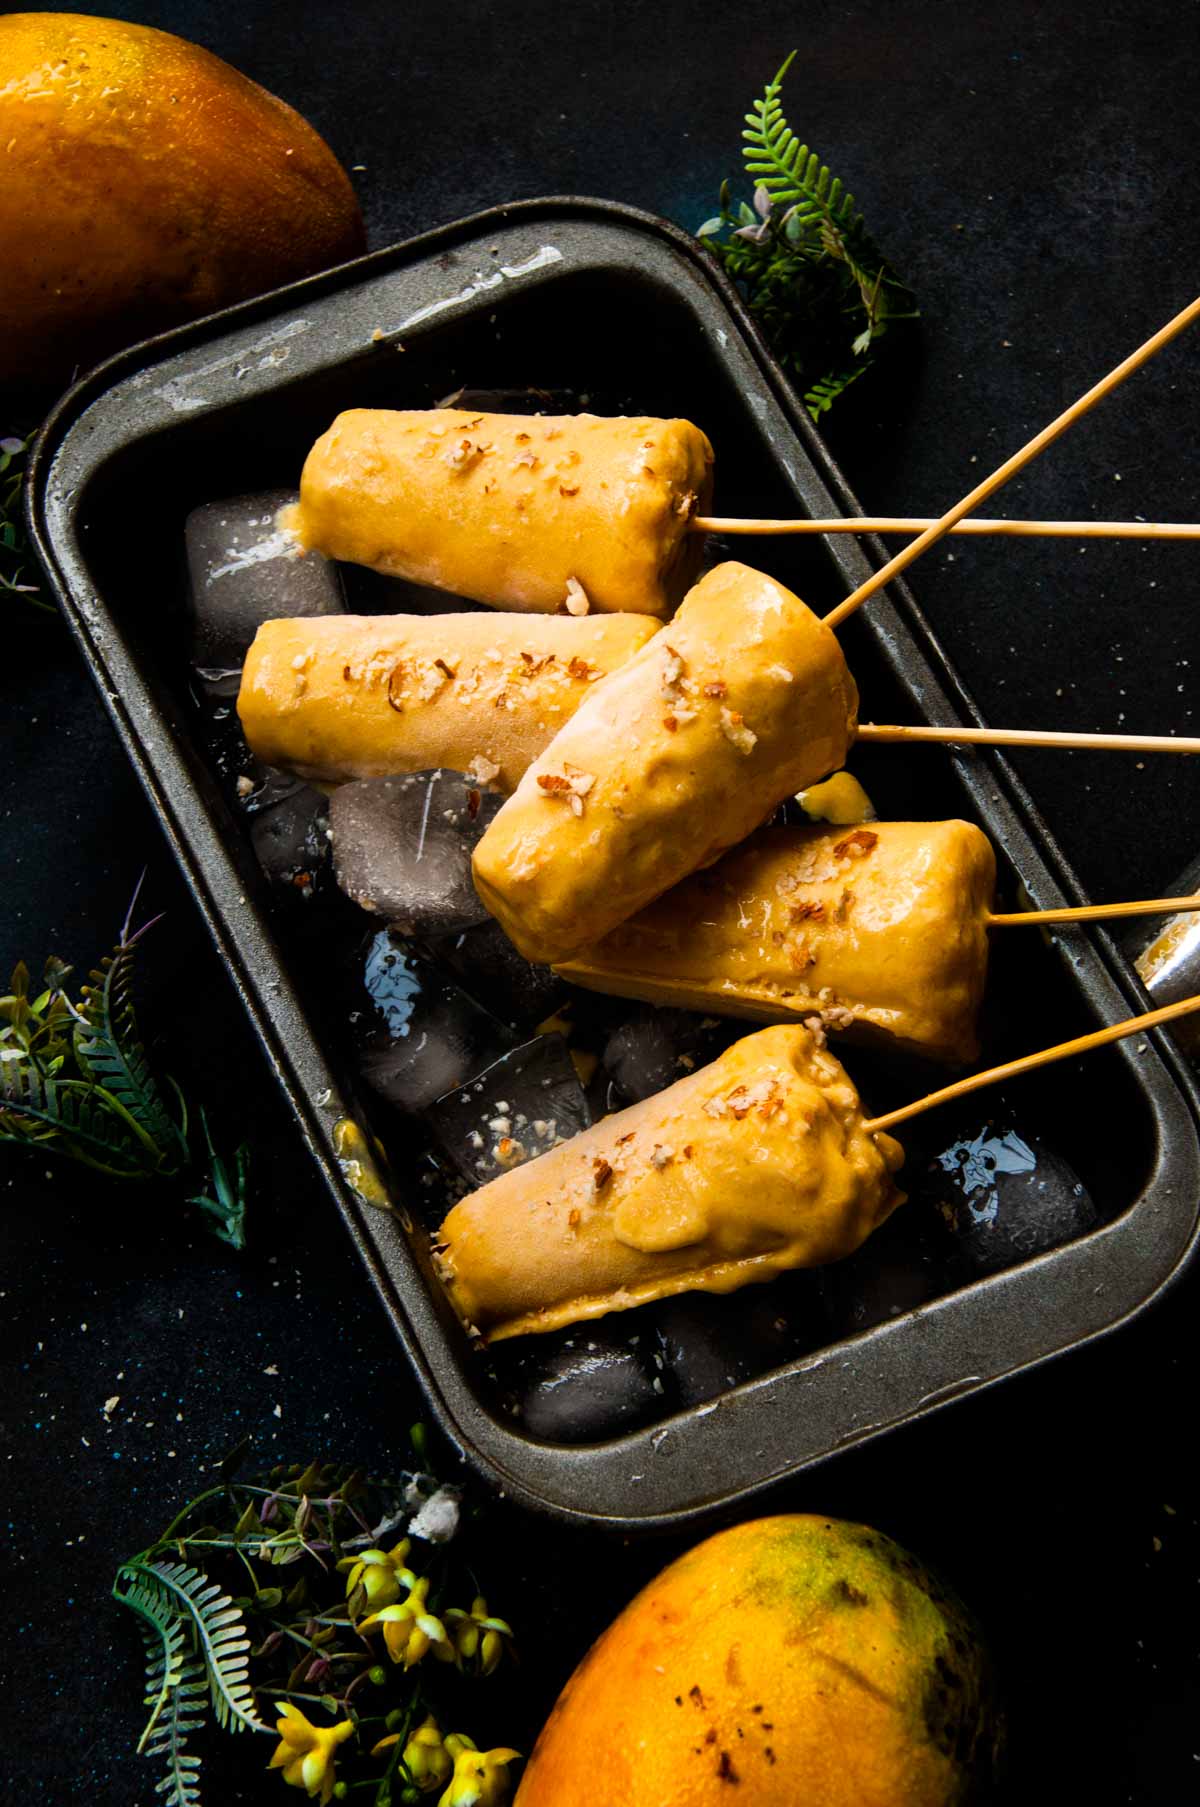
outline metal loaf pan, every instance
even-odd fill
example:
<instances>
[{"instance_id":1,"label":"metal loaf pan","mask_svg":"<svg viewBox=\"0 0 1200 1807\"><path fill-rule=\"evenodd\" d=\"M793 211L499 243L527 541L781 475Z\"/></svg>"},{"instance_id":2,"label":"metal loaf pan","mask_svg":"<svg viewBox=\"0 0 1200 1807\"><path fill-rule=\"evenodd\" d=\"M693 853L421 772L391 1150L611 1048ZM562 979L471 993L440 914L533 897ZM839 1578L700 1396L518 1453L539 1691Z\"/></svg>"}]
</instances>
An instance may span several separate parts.
<instances>
[{"instance_id":1,"label":"metal loaf pan","mask_svg":"<svg viewBox=\"0 0 1200 1807\"><path fill-rule=\"evenodd\" d=\"M406 1230L405 1194L417 1175L396 1171L392 1213L373 1208L340 1164L334 1126L357 1109L339 1064L314 1033L299 974L285 965L264 893L201 753L188 701L178 580L183 519L197 503L296 481L306 448L343 405L426 406L457 384L569 386L600 410L689 415L706 428L718 449L718 506L730 513L857 512L853 497L733 292L685 233L630 209L590 200L549 199L492 210L125 352L78 384L51 416L33 459L31 522L39 554L103 697L432 1410L461 1451L514 1499L565 1518L626 1527L665 1525L714 1508L1110 1329L1146 1304L1183 1265L1196 1235L1200 1150L1188 1082L1169 1042L1156 1035L1092 1058L1086 1073L1045 1080L1071 1154L1102 1201L1104 1222L1089 1235L635 1433L585 1447L536 1442L496 1412L477 1383L478 1363L429 1278L420 1235ZM1037 906L1077 899L1081 893L1028 797L1000 757L921 751L891 760L878 801L887 815L968 814L983 826ZM850 623L845 640L870 719L978 720L906 587L896 584ZM1037 994L1008 1053L1127 1014L1145 1000L1110 943L1078 935L1038 950ZM825 608L862 579L882 548L846 540L756 542L750 556ZM1099 1121L1120 1126L1107 1148L1096 1146Z\"/></svg>"}]
</instances>

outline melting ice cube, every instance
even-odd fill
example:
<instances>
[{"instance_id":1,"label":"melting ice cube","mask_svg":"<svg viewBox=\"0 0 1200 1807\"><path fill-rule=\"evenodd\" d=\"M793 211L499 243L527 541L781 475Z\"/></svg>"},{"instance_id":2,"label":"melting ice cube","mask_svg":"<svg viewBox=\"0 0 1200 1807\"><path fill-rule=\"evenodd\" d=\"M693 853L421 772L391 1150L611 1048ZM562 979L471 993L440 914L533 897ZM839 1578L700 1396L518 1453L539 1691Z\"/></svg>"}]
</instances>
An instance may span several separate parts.
<instances>
[{"instance_id":1,"label":"melting ice cube","mask_svg":"<svg viewBox=\"0 0 1200 1807\"><path fill-rule=\"evenodd\" d=\"M293 538L278 526L279 509L297 499L293 491L275 490L202 505L189 514L185 528L192 624L192 662L209 674L236 673L260 625L269 618L335 615L345 609L338 567L315 552L300 557Z\"/></svg>"},{"instance_id":2,"label":"melting ice cube","mask_svg":"<svg viewBox=\"0 0 1200 1807\"><path fill-rule=\"evenodd\" d=\"M361 1074L376 1092L404 1112L417 1113L493 1060L513 1041L511 1032L464 993L439 968L385 929L371 936L359 955L355 1004L351 1015Z\"/></svg>"},{"instance_id":3,"label":"melting ice cube","mask_svg":"<svg viewBox=\"0 0 1200 1807\"><path fill-rule=\"evenodd\" d=\"M427 1123L437 1142L459 1174L475 1187L534 1157L592 1125L588 1103L562 1036L550 1033L526 1042L477 1074L468 1083L438 1099L428 1114Z\"/></svg>"},{"instance_id":4,"label":"melting ice cube","mask_svg":"<svg viewBox=\"0 0 1200 1807\"><path fill-rule=\"evenodd\" d=\"M362 907L384 917L406 933L431 938L454 934L485 920L487 913L475 890L471 875L471 851L502 804L501 797L470 785L459 772L438 770L350 782L338 787L330 803L330 819L336 875L343 890Z\"/></svg>"},{"instance_id":5,"label":"melting ice cube","mask_svg":"<svg viewBox=\"0 0 1200 1807\"><path fill-rule=\"evenodd\" d=\"M745 1027L679 1009L642 1006L610 1035L602 1056L602 1065L622 1095L630 1102L642 1101L713 1060Z\"/></svg>"},{"instance_id":6,"label":"melting ice cube","mask_svg":"<svg viewBox=\"0 0 1200 1807\"><path fill-rule=\"evenodd\" d=\"M567 989L549 967L526 962L497 923L490 919L437 943L437 953L469 989L506 1021L519 1028L530 1028L552 1014L564 997Z\"/></svg>"},{"instance_id":7,"label":"melting ice cube","mask_svg":"<svg viewBox=\"0 0 1200 1807\"><path fill-rule=\"evenodd\" d=\"M1081 1235L1095 1226L1098 1216L1094 1202L1074 1170L1031 1129L1018 1126L1003 1108L985 1120L968 1120L959 1136L931 1162L918 1188L936 1208L953 1240L957 1262L968 1275L983 1274L1005 1268Z\"/></svg>"},{"instance_id":8,"label":"melting ice cube","mask_svg":"<svg viewBox=\"0 0 1200 1807\"><path fill-rule=\"evenodd\" d=\"M530 1435L551 1442L580 1443L617 1435L664 1414L675 1404L670 1376L649 1332L632 1330L633 1317L619 1331L607 1325L579 1325L563 1336L525 1338L518 1343L497 1345L492 1357L497 1378L509 1397L514 1418Z\"/></svg>"}]
</instances>

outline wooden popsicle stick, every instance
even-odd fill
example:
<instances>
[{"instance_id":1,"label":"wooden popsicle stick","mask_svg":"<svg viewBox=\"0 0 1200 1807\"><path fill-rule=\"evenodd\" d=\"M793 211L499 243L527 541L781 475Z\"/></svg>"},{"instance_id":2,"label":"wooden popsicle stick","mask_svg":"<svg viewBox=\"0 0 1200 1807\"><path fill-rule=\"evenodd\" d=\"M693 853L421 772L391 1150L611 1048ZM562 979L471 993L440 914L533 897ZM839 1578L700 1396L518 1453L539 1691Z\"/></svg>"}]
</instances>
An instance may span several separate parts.
<instances>
[{"instance_id":1,"label":"wooden popsicle stick","mask_svg":"<svg viewBox=\"0 0 1200 1807\"><path fill-rule=\"evenodd\" d=\"M1039 520L971 517L956 522L947 532L954 535L1017 537L1056 537L1076 539L1191 540L1200 538L1200 523L1159 523L1135 521ZM695 516L688 530L733 535L903 534L914 536L938 525L937 517L842 517L827 519L771 519Z\"/></svg>"},{"instance_id":2,"label":"wooden popsicle stick","mask_svg":"<svg viewBox=\"0 0 1200 1807\"><path fill-rule=\"evenodd\" d=\"M988 913L987 920L988 927L1009 926L1068 924L1158 914L1172 914L1200 910L1200 895L1128 901L1080 906L1072 906L1007 913Z\"/></svg>"},{"instance_id":3,"label":"wooden popsicle stick","mask_svg":"<svg viewBox=\"0 0 1200 1807\"><path fill-rule=\"evenodd\" d=\"M975 1091L1075 1055L1080 1055L1200 1009L1200 994L1145 1013L967 1077L865 1123L863 1127L869 1134L885 1130L929 1110Z\"/></svg>"},{"instance_id":4,"label":"wooden popsicle stick","mask_svg":"<svg viewBox=\"0 0 1200 1807\"><path fill-rule=\"evenodd\" d=\"M1047 446L1200 315L1199 296L1007 460L922 533L903 548L825 617L826 624L834 629L867 600L1035 458Z\"/></svg>"},{"instance_id":5,"label":"wooden popsicle stick","mask_svg":"<svg viewBox=\"0 0 1200 1807\"><path fill-rule=\"evenodd\" d=\"M856 739L869 743L895 744L900 743L966 744L1112 751L1193 754L1200 752L1200 737L1163 736L1065 731L1048 731L938 726L882 725L859 723Z\"/></svg>"}]
</instances>

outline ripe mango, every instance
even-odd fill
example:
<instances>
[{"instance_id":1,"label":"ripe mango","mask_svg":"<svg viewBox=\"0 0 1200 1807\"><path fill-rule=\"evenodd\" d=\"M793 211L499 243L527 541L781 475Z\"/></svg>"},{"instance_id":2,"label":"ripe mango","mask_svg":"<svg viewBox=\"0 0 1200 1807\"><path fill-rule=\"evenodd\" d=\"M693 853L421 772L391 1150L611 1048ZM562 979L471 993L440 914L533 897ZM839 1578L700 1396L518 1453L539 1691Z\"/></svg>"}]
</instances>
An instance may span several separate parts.
<instances>
[{"instance_id":1,"label":"ripe mango","mask_svg":"<svg viewBox=\"0 0 1200 1807\"><path fill-rule=\"evenodd\" d=\"M124 344L354 256L366 245L361 214L348 177L320 136L291 108L205 50L156 29L73 13L14 13L0 16L0 385L61 383Z\"/></svg>"},{"instance_id":2,"label":"ripe mango","mask_svg":"<svg viewBox=\"0 0 1200 1807\"><path fill-rule=\"evenodd\" d=\"M754 1521L717 1534L672 1564L638 1596L596 1643L565 1687L533 1750L514 1807L735 1807L738 1801L781 1807L961 1807L993 1798L1003 1730L988 1657L966 1609L903 1548L867 1527L814 1516L781 1516Z\"/></svg>"}]
</instances>

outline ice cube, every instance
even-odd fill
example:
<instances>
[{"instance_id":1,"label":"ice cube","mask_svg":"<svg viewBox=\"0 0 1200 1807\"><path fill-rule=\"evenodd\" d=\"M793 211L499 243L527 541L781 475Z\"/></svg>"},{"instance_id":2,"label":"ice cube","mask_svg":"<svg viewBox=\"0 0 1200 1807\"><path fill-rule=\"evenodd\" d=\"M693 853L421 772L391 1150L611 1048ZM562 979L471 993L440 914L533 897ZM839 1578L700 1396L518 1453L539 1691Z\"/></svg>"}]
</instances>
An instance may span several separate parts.
<instances>
[{"instance_id":1,"label":"ice cube","mask_svg":"<svg viewBox=\"0 0 1200 1807\"><path fill-rule=\"evenodd\" d=\"M605 1325L575 1327L567 1336L534 1337L498 1345L491 1355L495 1374L508 1399L511 1414L529 1435L551 1442L576 1443L595 1441L623 1433L665 1414L675 1403L670 1377L649 1333L632 1331L633 1319L625 1319L630 1328L613 1329Z\"/></svg>"},{"instance_id":2,"label":"ice cube","mask_svg":"<svg viewBox=\"0 0 1200 1807\"><path fill-rule=\"evenodd\" d=\"M358 957L351 1018L360 1073L376 1092L404 1112L417 1113L493 1061L514 1039L510 1031L458 988L444 972L389 931L382 930L370 936Z\"/></svg>"},{"instance_id":3,"label":"ice cube","mask_svg":"<svg viewBox=\"0 0 1200 1807\"><path fill-rule=\"evenodd\" d=\"M341 613L345 607L338 567L315 552L300 556L292 537L278 527L278 510L297 499L294 491L275 490L202 505L191 512L185 526L192 636L191 659L210 683L238 670L259 626L266 620L281 617L319 616Z\"/></svg>"},{"instance_id":4,"label":"ice cube","mask_svg":"<svg viewBox=\"0 0 1200 1807\"><path fill-rule=\"evenodd\" d=\"M552 1014L566 995L566 987L548 966L534 965L524 960L497 923L489 919L459 934L437 942L436 955L450 967L463 984L495 1013L518 1028L529 1029Z\"/></svg>"},{"instance_id":5,"label":"ice cube","mask_svg":"<svg viewBox=\"0 0 1200 1807\"><path fill-rule=\"evenodd\" d=\"M257 858L270 883L310 897L329 859L327 798L315 789L266 767L254 772L242 774L249 788L241 799L251 818L250 837Z\"/></svg>"},{"instance_id":6,"label":"ice cube","mask_svg":"<svg viewBox=\"0 0 1200 1807\"><path fill-rule=\"evenodd\" d=\"M548 1033L528 1041L474 1075L469 1082L439 1098L428 1112L427 1127L459 1175L476 1187L533 1158L591 1125L591 1111L562 1036Z\"/></svg>"},{"instance_id":7,"label":"ice cube","mask_svg":"<svg viewBox=\"0 0 1200 1807\"><path fill-rule=\"evenodd\" d=\"M723 1020L673 1008L641 1007L608 1036L601 1063L622 1096L631 1103L651 1096L715 1058L744 1028Z\"/></svg>"},{"instance_id":8,"label":"ice cube","mask_svg":"<svg viewBox=\"0 0 1200 1807\"><path fill-rule=\"evenodd\" d=\"M330 802L330 820L336 876L344 892L364 908L382 916L406 933L431 938L455 934L486 919L487 913L476 892L471 877L471 851L504 800L471 784L458 772L435 770L408 775L363 780L340 785Z\"/></svg>"},{"instance_id":9,"label":"ice cube","mask_svg":"<svg viewBox=\"0 0 1200 1807\"><path fill-rule=\"evenodd\" d=\"M750 1288L730 1297L690 1292L655 1307L660 1344L682 1406L700 1404L748 1380L780 1366L824 1341L824 1322L816 1276L804 1273L763 1288Z\"/></svg>"},{"instance_id":10,"label":"ice cube","mask_svg":"<svg viewBox=\"0 0 1200 1807\"><path fill-rule=\"evenodd\" d=\"M949 1290L956 1283L948 1261L950 1251L937 1226L910 1203L902 1207L852 1255L820 1270L830 1331L835 1339L850 1336L903 1315Z\"/></svg>"},{"instance_id":11,"label":"ice cube","mask_svg":"<svg viewBox=\"0 0 1200 1807\"><path fill-rule=\"evenodd\" d=\"M957 1137L930 1162L918 1185L918 1194L935 1208L953 1240L955 1259L965 1276L982 1275L1005 1268L1088 1232L1099 1221L1095 1204L1075 1171L1033 1131L1017 1124L1004 1106L986 1119L968 1119Z\"/></svg>"}]
</instances>

